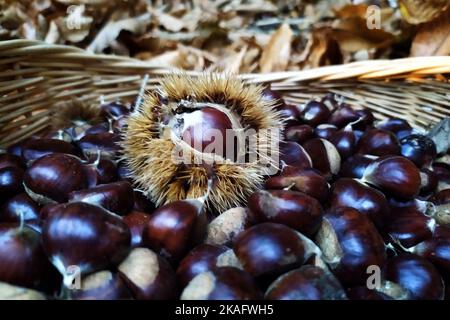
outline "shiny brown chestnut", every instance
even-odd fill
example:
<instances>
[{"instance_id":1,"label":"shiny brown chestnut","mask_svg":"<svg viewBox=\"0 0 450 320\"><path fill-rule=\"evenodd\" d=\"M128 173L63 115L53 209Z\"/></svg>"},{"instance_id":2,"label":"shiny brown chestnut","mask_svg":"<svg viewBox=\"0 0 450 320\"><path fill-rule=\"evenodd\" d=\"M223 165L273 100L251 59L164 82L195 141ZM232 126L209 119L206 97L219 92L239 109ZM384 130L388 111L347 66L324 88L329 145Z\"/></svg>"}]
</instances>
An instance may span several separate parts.
<instances>
[{"instance_id":1,"label":"shiny brown chestnut","mask_svg":"<svg viewBox=\"0 0 450 320\"><path fill-rule=\"evenodd\" d=\"M73 279L66 271L69 266L78 266L83 274L103 269L107 267L116 265L124 259L130 250L131 238L130 230L120 217L107 211L101 207L81 202L74 202L55 206L43 224L42 233L42 241L45 251L53 264L64 277L64 285L70 284Z\"/></svg>"},{"instance_id":2,"label":"shiny brown chestnut","mask_svg":"<svg viewBox=\"0 0 450 320\"><path fill-rule=\"evenodd\" d=\"M309 140L303 144L303 148L308 154L312 160L313 168L321 172L328 180L338 173L340 169L341 158L337 149L332 143L327 140L318 138L313 139Z\"/></svg>"},{"instance_id":3,"label":"shiny brown chestnut","mask_svg":"<svg viewBox=\"0 0 450 320\"><path fill-rule=\"evenodd\" d=\"M308 125L302 124L304 125L295 125L287 127L284 132L285 140L290 141L296 142L300 144L312 138L314 133L314 131L312 127Z\"/></svg>"},{"instance_id":4,"label":"shiny brown chestnut","mask_svg":"<svg viewBox=\"0 0 450 320\"><path fill-rule=\"evenodd\" d=\"M422 168L424 166L429 166L436 156L437 152L436 146L433 140L424 135L414 134L405 137L400 140L401 148L401 155L407 158L415 163L418 168Z\"/></svg>"},{"instance_id":5,"label":"shiny brown chestnut","mask_svg":"<svg viewBox=\"0 0 450 320\"><path fill-rule=\"evenodd\" d=\"M192 279L183 291L181 295L181 300L252 300L261 299L262 295L251 276L242 270L232 267L221 267L213 270L201 273Z\"/></svg>"},{"instance_id":6,"label":"shiny brown chestnut","mask_svg":"<svg viewBox=\"0 0 450 320\"><path fill-rule=\"evenodd\" d=\"M137 190L134 190L134 210L143 212L148 214L152 213L155 209L155 204L150 200L141 192Z\"/></svg>"},{"instance_id":7,"label":"shiny brown chestnut","mask_svg":"<svg viewBox=\"0 0 450 320\"><path fill-rule=\"evenodd\" d=\"M351 126L346 126L345 128L341 129L333 134L329 139L329 140L336 148L340 155L342 160L346 159L355 153L356 150L357 138Z\"/></svg>"},{"instance_id":8,"label":"shiny brown chestnut","mask_svg":"<svg viewBox=\"0 0 450 320\"><path fill-rule=\"evenodd\" d=\"M293 270L281 276L271 284L265 294L265 299L272 300L347 300L346 293L337 279L330 273L318 267L309 265L305 265L298 269Z\"/></svg>"},{"instance_id":9,"label":"shiny brown chestnut","mask_svg":"<svg viewBox=\"0 0 450 320\"><path fill-rule=\"evenodd\" d=\"M343 161L338 176L343 177L354 178L358 178L358 179L362 178L365 170L370 163L374 161L378 157L369 155L356 154Z\"/></svg>"},{"instance_id":10,"label":"shiny brown chestnut","mask_svg":"<svg viewBox=\"0 0 450 320\"><path fill-rule=\"evenodd\" d=\"M391 118L386 120L376 123L376 127L379 129L392 132L396 135L398 139L401 139L406 136L411 134L413 130L413 129L407 121L403 119L395 118Z\"/></svg>"},{"instance_id":11,"label":"shiny brown chestnut","mask_svg":"<svg viewBox=\"0 0 450 320\"><path fill-rule=\"evenodd\" d=\"M87 157L96 157L99 151L102 156L107 159L111 159L115 158L117 154L120 149L119 144L120 140L120 136L118 134L107 132L103 133L84 135L80 140L76 141L78 146Z\"/></svg>"},{"instance_id":12,"label":"shiny brown chestnut","mask_svg":"<svg viewBox=\"0 0 450 320\"><path fill-rule=\"evenodd\" d=\"M44 136L41 138L52 139L61 140L69 143L73 142L72 136L65 130L60 129L58 130L49 132Z\"/></svg>"},{"instance_id":13,"label":"shiny brown chestnut","mask_svg":"<svg viewBox=\"0 0 450 320\"><path fill-rule=\"evenodd\" d=\"M282 118L286 120L291 120L298 121L298 120L300 116L300 112L299 108L295 105L289 104L286 104L276 107L276 109L279 113Z\"/></svg>"},{"instance_id":14,"label":"shiny brown chestnut","mask_svg":"<svg viewBox=\"0 0 450 320\"><path fill-rule=\"evenodd\" d=\"M119 275L131 291L134 298L138 300L163 300L176 299L178 296L178 291L175 273L170 265L165 259L149 249L145 248L134 248L129 254L125 260L118 266Z\"/></svg>"},{"instance_id":15,"label":"shiny brown chestnut","mask_svg":"<svg viewBox=\"0 0 450 320\"><path fill-rule=\"evenodd\" d=\"M409 160L400 156L393 156L389 157L382 157L375 160L367 167L361 180L370 184L382 190L386 195L390 195L396 198L404 200L411 200L419 194L421 183L420 173L418 168Z\"/></svg>"},{"instance_id":16,"label":"shiny brown chestnut","mask_svg":"<svg viewBox=\"0 0 450 320\"><path fill-rule=\"evenodd\" d=\"M134 206L134 196L133 189L130 183L126 181L121 181L112 183L100 185L92 188L74 191L69 194L68 200L71 202L84 202L103 207L105 209L120 215L124 215L130 212Z\"/></svg>"},{"instance_id":17,"label":"shiny brown chestnut","mask_svg":"<svg viewBox=\"0 0 450 320\"><path fill-rule=\"evenodd\" d=\"M384 264L386 258L385 247L383 240L373 224L367 216L362 214L358 210L347 207L331 208L325 215L320 229L317 234L315 243L319 246L323 253L323 260L330 263L329 265L332 271L344 286L356 286L365 284L369 275L366 270L370 266L377 266L381 268Z\"/></svg>"},{"instance_id":18,"label":"shiny brown chestnut","mask_svg":"<svg viewBox=\"0 0 450 320\"><path fill-rule=\"evenodd\" d=\"M320 226L322 220L323 212L322 208L318 200L300 192L287 190L260 190L255 192L249 197L248 206L258 222L271 222L283 224L296 230L309 237L315 234Z\"/></svg>"},{"instance_id":19,"label":"shiny brown chestnut","mask_svg":"<svg viewBox=\"0 0 450 320\"><path fill-rule=\"evenodd\" d=\"M8 200L1 206L0 211L0 221L5 222L20 222L22 221L29 225L34 227L38 226L40 218L39 214L40 210L40 206L34 201L25 193L22 193L15 196Z\"/></svg>"},{"instance_id":20,"label":"shiny brown chestnut","mask_svg":"<svg viewBox=\"0 0 450 320\"><path fill-rule=\"evenodd\" d=\"M317 126L314 130L314 135L318 138L322 138L328 140L339 130L336 126L329 124L324 124Z\"/></svg>"},{"instance_id":21,"label":"shiny brown chestnut","mask_svg":"<svg viewBox=\"0 0 450 320\"><path fill-rule=\"evenodd\" d=\"M131 294L124 282L118 275L108 270L102 270L88 275L82 279L80 289L71 290L71 298L75 300L127 300L131 299Z\"/></svg>"},{"instance_id":22,"label":"shiny brown chestnut","mask_svg":"<svg viewBox=\"0 0 450 320\"><path fill-rule=\"evenodd\" d=\"M435 191L438 185L439 180L437 174L431 170L425 168L420 170L421 185L420 188L420 195L423 196L429 195Z\"/></svg>"},{"instance_id":23,"label":"shiny brown chestnut","mask_svg":"<svg viewBox=\"0 0 450 320\"><path fill-rule=\"evenodd\" d=\"M51 265L48 261L40 242L40 234L28 226L17 223L0 223L0 281L7 282L15 285L32 288L37 288L45 279L51 269Z\"/></svg>"},{"instance_id":24,"label":"shiny brown chestnut","mask_svg":"<svg viewBox=\"0 0 450 320\"><path fill-rule=\"evenodd\" d=\"M367 108L366 108L355 110L359 117L359 120L352 125L353 129L364 130L373 125L375 118L371 110Z\"/></svg>"},{"instance_id":25,"label":"shiny brown chestnut","mask_svg":"<svg viewBox=\"0 0 450 320\"><path fill-rule=\"evenodd\" d=\"M85 189L88 185L88 181L82 163L78 158L67 154L53 153L45 156L34 161L25 173L24 178L25 189L32 199L41 204L46 204L52 202L67 202L69 193L76 190Z\"/></svg>"},{"instance_id":26,"label":"shiny brown chestnut","mask_svg":"<svg viewBox=\"0 0 450 320\"><path fill-rule=\"evenodd\" d=\"M347 178L340 178L332 185L332 191L330 201L331 208L342 207L351 207L357 210L361 213L368 216L370 220L374 223L377 228L381 228L383 226L384 220L388 217L390 208L386 197L379 191L355 179Z\"/></svg>"},{"instance_id":27,"label":"shiny brown chestnut","mask_svg":"<svg viewBox=\"0 0 450 320\"><path fill-rule=\"evenodd\" d=\"M350 123L355 121L359 119L360 115L349 105L345 103L341 103L338 107L331 115L328 121L328 123L332 124L338 127L338 128L342 128L349 124Z\"/></svg>"},{"instance_id":28,"label":"shiny brown chestnut","mask_svg":"<svg viewBox=\"0 0 450 320\"><path fill-rule=\"evenodd\" d=\"M339 100L337 95L333 93L327 93L321 100L321 102L325 104L329 109L330 111L334 111L338 106L339 104L338 100Z\"/></svg>"},{"instance_id":29,"label":"shiny brown chestnut","mask_svg":"<svg viewBox=\"0 0 450 320\"><path fill-rule=\"evenodd\" d=\"M285 102L281 95L278 92L271 89L269 85L268 87L264 88L261 94L262 101L263 100L269 101L271 102L275 101L276 108L280 108L284 106L285 104Z\"/></svg>"},{"instance_id":30,"label":"shiny brown chestnut","mask_svg":"<svg viewBox=\"0 0 450 320\"><path fill-rule=\"evenodd\" d=\"M222 213L215 218L208 224L206 237L205 238L205 243L215 245L223 245L225 246L232 245L239 234L250 227L254 224L254 216L249 209L242 207L234 207Z\"/></svg>"},{"instance_id":31,"label":"shiny brown chestnut","mask_svg":"<svg viewBox=\"0 0 450 320\"><path fill-rule=\"evenodd\" d=\"M186 287L191 280L197 275L201 273L213 270L216 268L224 266L230 266L242 269L232 249L221 245L201 244L188 253L180 262L176 271L178 281L182 288Z\"/></svg>"},{"instance_id":32,"label":"shiny brown chestnut","mask_svg":"<svg viewBox=\"0 0 450 320\"><path fill-rule=\"evenodd\" d=\"M389 259L384 270L386 279L398 284L409 291L412 299L425 300L442 300L444 297L444 285L443 280L435 267L430 262L423 258L413 254L402 254Z\"/></svg>"},{"instance_id":33,"label":"shiny brown chestnut","mask_svg":"<svg viewBox=\"0 0 450 320\"><path fill-rule=\"evenodd\" d=\"M288 165L300 168L312 168L312 162L310 157L303 147L298 144L298 143L290 141L285 142L280 142L279 148L280 150L280 160L282 164Z\"/></svg>"},{"instance_id":34,"label":"shiny brown chestnut","mask_svg":"<svg viewBox=\"0 0 450 320\"><path fill-rule=\"evenodd\" d=\"M318 101L310 101L303 107L300 113L300 119L305 123L311 126L315 127L320 124L326 123L330 116L331 116L331 112L329 108L323 103Z\"/></svg>"},{"instance_id":35,"label":"shiny brown chestnut","mask_svg":"<svg viewBox=\"0 0 450 320\"><path fill-rule=\"evenodd\" d=\"M142 237L144 229L150 218L150 215L139 211L133 211L123 217L123 221L130 229L132 239L130 244L134 247L142 246Z\"/></svg>"},{"instance_id":36,"label":"shiny brown chestnut","mask_svg":"<svg viewBox=\"0 0 450 320\"><path fill-rule=\"evenodd\" d=\"M6 167L16 167L20 168L25 169L25 165L23 163L21 158L15 155L7 153L3 153L5 154L0 154L0 169L2 169Z\"/></svg>"},{"instance_id":37,"label":"shiny brown chestnut","mask_svg":"<svg viewBox=\"0 0 450 320\"><path fill-rule=\"evenodd\" d=\"M194 199L176 201L158 208L151 216L144 230L143 237L143 241L144 245L166 258L171 262L175 262L184 257L187 252L201 242L205 237L207 225L207 217L203 201Z\"/></svg>"},{"instance_id":38,"label":"shiny brown chestnut","mask_svg":"<svg viewBox=\"0 0 450 320\"><path fill-rule=\"evenodd\" d=\"M55 153L59 153L70 154L76 156L80 155L79 151L71 144L65 141L56 139L46 139L41 138L37 139L30 139L23 145L22 150L22 158L25 163L28 163L49 154Z\"/></svg>"},{"instance_id":39,"label":"shiny brown chestnut","mask_svg":"<svg viewBox=\"0 0 450 320\"><path fill-rule=\"evenodd\" d=\"M97 185L110 183L118 180L118 172L117 167L113 161L106 159L98 159L93 162L85 164L84 165L85 170L86 174L89 178L89 187L93 187Z\"/></svg>"},{"instance_id":40,"label":"shiny brown chestnut","mask_svg":"<svg viewBox=\"0 0 450 320\"><path fill-rule=\"evenodd\" d=\"M24 190L22 184L24 173L22 169L18 167L14 166L6 167L0 169L0 203L17 194Z\"/></svg>"},{"instance_id":41,"label":"shiny brown chestnut","mask_svg":"<svg viewBox=\"0 0 450 320\"><path fill-rule=\"evenodd\" d=\"M266 180L264 186L267 189L280 189L291 188L288 190L293 190L302 192L322 202L326 201L329 195L330 188L328 183L325 178L314 169L303 169L286 165L282 169L281 173L276 176L271 177Z\"/></svg>"},{"instance_id":42,"label":"shiny brown chestnut","mask_svg":"<svg viewBox=\"0 0 450 320\"><path fill-rule=\"evenodd\" d=\"M118 102L113 102L109 103L101 104L100 109L100 116L101 116L106 119L114 119L119 118L119 117L128 115L130 112L130 108Z\"/></svg>"},{"instance_id":43,"label":"shiny brown chestnut","mask_svg":"<svg viewBox=\"0 0 450 320\"><path fill-rule=\"evenodd\" d=\"M368 129L364 134L359 141L358 144L357 152L361 154L365 154L377 156L394 155L399 155L401 150L400 144L398 140L394 134L390 132L379 129Z\"/></svg>"}]
</instances>

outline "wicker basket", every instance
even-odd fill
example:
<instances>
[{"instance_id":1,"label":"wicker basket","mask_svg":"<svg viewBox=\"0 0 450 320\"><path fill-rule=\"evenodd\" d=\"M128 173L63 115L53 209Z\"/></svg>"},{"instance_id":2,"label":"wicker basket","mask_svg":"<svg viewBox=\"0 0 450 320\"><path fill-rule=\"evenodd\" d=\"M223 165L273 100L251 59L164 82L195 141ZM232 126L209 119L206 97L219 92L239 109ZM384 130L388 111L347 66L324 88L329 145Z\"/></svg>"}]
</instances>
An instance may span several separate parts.
<instances>
[{"instance_id":1,"label":"wicker basket","mask_svg":"<svg viewBox=\"0 0 450 320\"><path fill-rule=\"evenodd\" d=\"M49 117L51 109L71 99L79 99L83 101L96 102L102 97L107 101L119 99L126 100L136 99L144 75L149 75L147 90L156 86L161 76L173 71L130 58L108 55L97 55L88 53L76 47L46 44L41 42L22 40L0 41L0 64L3 68L0 72L0 146L5 147L21 141L47 128L52 121ZM243 74L238 76L248 82L257 83L271 83L273 89L281 91L288 102L301 103L331 91L345 97L346 101L357 106L371 108L375 113L377 118L395 117L404 118L417 128L424 129L443 118L450 116L450 57L426 57L394 60L379 60L359 62L343 65L324 67L310 70L261 74ZM194 77L198 73L188 72Z\"/></svg>"}]
</instances>

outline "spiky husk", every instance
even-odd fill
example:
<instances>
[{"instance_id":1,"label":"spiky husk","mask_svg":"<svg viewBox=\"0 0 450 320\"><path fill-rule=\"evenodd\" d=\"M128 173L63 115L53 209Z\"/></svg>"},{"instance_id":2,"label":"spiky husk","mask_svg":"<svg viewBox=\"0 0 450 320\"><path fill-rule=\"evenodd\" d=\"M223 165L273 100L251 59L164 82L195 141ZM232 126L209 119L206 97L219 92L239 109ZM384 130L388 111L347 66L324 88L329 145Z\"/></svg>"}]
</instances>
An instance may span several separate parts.
<instances>
[{"instance_id":1,"label":"spiky husk","mask_svg":"<svg viewBox=\"0 0 450 320\"><path fill-rule=\"evenodd\" d=\"M123 146L124 160L129 168L136 183L158 206L176 200L200 197L206 193L208 186L208 180L211 175L203 166L186 166L175 163L172 157L176 142L169 138L160 137L161 121L162 116L171 112L170 103L189 99L197 102L221 104L240 117L243 127L258 130L282 128L282 121L279 113L274 109L275 101L268 101L261 98L262 87L253 85L246 85L241 81L234 78L222 75L204 75L197 78L192 78L185 75L179 74L169 76L161 80L160 92L151 92L146 96L144 104L129 116L127 130L123 134ZM237 164L227 160L213 165L214 178L213 186L208 197L207 205L210 210L220 213L230 208L244 204L249 195L255 190L261 186L264 172L260 161ZM260 149L270 148L270 137L258 135ZM169 104L161 103L161 96L168 100ZM273 162L273 166L279 165Z\"/></svg>"},{"instance_id":2,"label":"spiky husk","mask_svg":"<svg viewBox=\"0 0 450 320\"><path fill-rule=\"evenodd\" d=\"M52 126L54 130L65 129L71 127L75 125L85 125L83 124L94 125L99 123L103 120L100 115L100 108L95 105L91 105L81 101L77 100L71 100L61 105L60 105L53 110L52 117Z\"/></svg>"}]
</instances>

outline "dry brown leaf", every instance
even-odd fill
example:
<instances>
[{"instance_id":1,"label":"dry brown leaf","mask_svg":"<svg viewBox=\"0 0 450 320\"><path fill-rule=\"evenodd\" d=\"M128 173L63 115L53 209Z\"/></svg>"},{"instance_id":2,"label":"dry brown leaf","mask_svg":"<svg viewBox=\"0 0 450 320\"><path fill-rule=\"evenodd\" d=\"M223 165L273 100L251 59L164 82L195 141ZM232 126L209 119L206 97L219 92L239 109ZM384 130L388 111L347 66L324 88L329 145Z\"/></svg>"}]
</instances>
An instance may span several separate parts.
<instances>
[{"instance_id":1,"label":"dry brown leaf","mask_svg":"<svg viewBox=\"0 0 450 320\"><path fill-rule=\"evenodd\" d=\"M337 17L341 19L349 18L354 17L356 16L361 18L365 18L367 12L368 6L367 4L356 4L358 5L353 4L349 4L337 9L334 10L334 11Z\"/></svg>"},{"instance_id":2,"label":"dry brown leaf","mask_svg":"<svg viewBox=\"0 0 450 320\"><path fill-rule=\"evenodd\" d=\"M408 23L415 24L419 24L431 21L432 20L439 15L450 5L450 0L399 0L399 4L402 15Z\"/></svg>"},{"instance_id":3,"label":"dry brown leaf","mask_svg":"<svg viewBox=\"0 0 450 320\"><path fill-rule=\"evenodd\" d=\"M450 10L433 21L432 21L421 26L413 41L411 52L411 56L429 56L450 55Z\"/></svg>"},{"instance_id":4,"label":"dry brown leaf","mask_svg":"<svg viewBox=\"0 0 450 320\"><path fill-rule=\"evenodd\" d=\"M321 66L337 64L342 62L342 55L338 44L333 37L329 28L321 28L314 31L310 42L304 50L308 50L308 54L306 59L304 63L304 67L311 68L319 67Z\"/></svg>"},{"instance_id":5,"label":"dry brown leaf","mask_svg":"<svg viewBox=\"0 0 450 320\"><path fill-rule=\"evenodd\" d=\"M267 46L263 50L260 61L260 72L284 71L288 65L291 48L291 42L293 37L293 33L291 29L288 24L282 24L278 30L273 34Z\"/></svg>"}]
</instances>

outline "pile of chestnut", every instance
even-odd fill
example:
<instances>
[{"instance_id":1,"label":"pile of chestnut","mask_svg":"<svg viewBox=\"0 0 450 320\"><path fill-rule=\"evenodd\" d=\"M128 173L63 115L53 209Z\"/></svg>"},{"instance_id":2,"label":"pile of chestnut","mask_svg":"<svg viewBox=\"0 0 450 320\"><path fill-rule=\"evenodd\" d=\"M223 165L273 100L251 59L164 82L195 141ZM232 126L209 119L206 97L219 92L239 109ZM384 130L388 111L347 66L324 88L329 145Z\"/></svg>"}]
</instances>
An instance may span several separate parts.
<instances>
[{"instance_id":1,"label":"pile of chestnut","mask_svg":"<svg viewBox=\"0 0 450 320\"><path fill-rule=\"evenodd\" d=\"M120 160L120 132L132 107L117 102L101 105L102 124L82 124L31 138L0 153L0 299L258 299L339 300L450 299L450 167L448 150L438 153L433 140L412 128L406 121L399 119L376 121L370 110L354 108L331 94L303 105L288 105L273 91L266 89L263 97L278 100L278 109L285 119L284 141L280 144L280 170L276 175L266 178L263 188L253 193L248 200L247 207L236 207L217 215L208 212L203 198L176 201L157 208L135 187L127 169Z\"/></svg>"}]
</instances>

